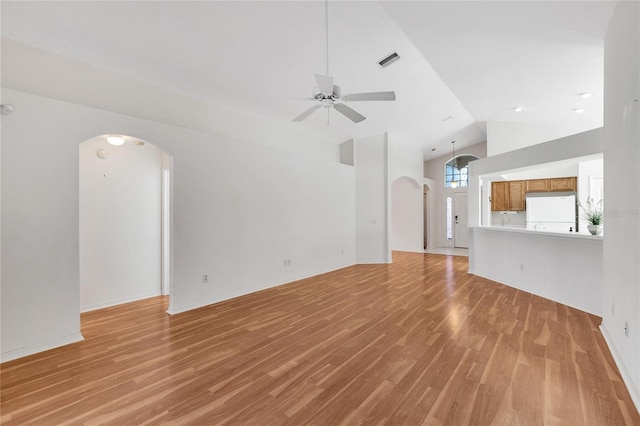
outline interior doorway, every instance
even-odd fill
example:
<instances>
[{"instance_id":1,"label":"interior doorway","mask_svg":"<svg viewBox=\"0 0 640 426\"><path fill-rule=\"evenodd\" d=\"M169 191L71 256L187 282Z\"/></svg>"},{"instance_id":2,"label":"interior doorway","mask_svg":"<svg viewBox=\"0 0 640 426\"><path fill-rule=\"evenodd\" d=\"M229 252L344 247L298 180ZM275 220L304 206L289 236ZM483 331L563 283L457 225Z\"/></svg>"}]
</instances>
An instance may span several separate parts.
<instances>
[{"instance_id":1,"label":"interior doorway","mask_svg":"<svg viewBox=\"0 0 640 426\"><path fill-rule=\"evenodd\" d=\"M422 234L423 218L422 207L423 199L421 186L412 177L402 176L392 181L391 191L390 246L392 250L408 251L413 252L422 252L423 240Z\"/></svg>"},{"instance_id":2,"label":"interior doorway","mask_svg":"<svg viewBox=\"0 0 640 426\"><path fill-rule=\"evenodd\" d=\"M172 158L162 150L147 142L130 136L101 135L83 142L79 147L79 227L80 311L84 312L169 293L171 285L171 178Z\"/></svg>"},{"instance_id":3,"label":"interior doorway","mask_svg":"<svg viewBox=\"0 0 640 426\"><path fill-rule=\"evenodd\" d=\"M454 216L454 247L459 248L468 248L468 193L466 192L454 192L454 199L453 214Z\"/></svg>"},{"instance_id":4,"label":"interior doorway","mask_svg":"<svg viewBox=\"0 0 640 426\"><path fill-rule=\"evenodd\" d=\"M423 187L423 244L425 251L429 246L429 238L430 234L429 229L430 222L429 217L431 205L429 201L430 190L428 185L424 184Z\"/></svg>"}]
</instances>

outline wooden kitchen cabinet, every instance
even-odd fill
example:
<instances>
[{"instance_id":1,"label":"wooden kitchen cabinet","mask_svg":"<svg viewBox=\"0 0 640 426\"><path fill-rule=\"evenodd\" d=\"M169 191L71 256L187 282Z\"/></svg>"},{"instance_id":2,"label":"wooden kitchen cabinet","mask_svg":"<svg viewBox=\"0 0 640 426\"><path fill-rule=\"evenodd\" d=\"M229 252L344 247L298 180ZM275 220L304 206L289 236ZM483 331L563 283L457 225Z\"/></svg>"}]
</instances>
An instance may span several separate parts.
<instances>
[{"instance_id":1,"label":"wooden kitchen cabinet","mask_svg":"<svg viewBox=\"0 0 640 426\"><path fill-rule=\"evenodd\" d=\"M509 182L503 181L501 182L492 182L491 193L491 211L504 211L508 210L509 204Z\"/></svg>"},{"instance_id":2,"label":"wooden kitchen cabinet","mask_svg":"<svg viewBox=\"0 0 640 426\"><path fill-rule=\"evenodd\" d=\"M568 177L566 178L553 178L549 179L549 191L576 191L577 185L577 177Z\"/></svg>"},{"instance_id":3,"label":"wooden kitchen cabinet","mask_svg":"<svg viewBox=\"0 0 640 426\"><path fill-rule=\"evenodd\" d=\"M577 191L577 177L567 177L565 178L556 178L514 181L506 181L492 182L491 201L491 211L526 211L526 192L552 192Z\"/></svg>"},{"instance_id":4,"label":"wooden kitchen cabinet","mask_svg":"<svg viewBox=\"0 0 640 426\"><path fill-rule=\"evenodd\" d=\"M507 210L514 211L525 211L525 181L509 181L509 204Z\"/></svg>"},{"instance_id":5,"label":"wooden kitchen cabinet","mask_svg":"<svg viewBox=\"0 0 640 426\"><path fill-rule=\"evenodd\" d=\"M525 210L525 181L505 181L501 182L492 182L491 201L491 211L521 211Z\"/></svg>"},{"instance_id":6,"label":"wooden kitchen cabinet","mask_svg":"<svg viewBox=\"0 0 640 426\"><path fill-rule=\"evenodd\" d=\"M549 191L549 183L550 179L536 179L534 180L529 180L525 181L526 183L526 187L525 192L545 192Z\"/></svg>"}]
</instances>

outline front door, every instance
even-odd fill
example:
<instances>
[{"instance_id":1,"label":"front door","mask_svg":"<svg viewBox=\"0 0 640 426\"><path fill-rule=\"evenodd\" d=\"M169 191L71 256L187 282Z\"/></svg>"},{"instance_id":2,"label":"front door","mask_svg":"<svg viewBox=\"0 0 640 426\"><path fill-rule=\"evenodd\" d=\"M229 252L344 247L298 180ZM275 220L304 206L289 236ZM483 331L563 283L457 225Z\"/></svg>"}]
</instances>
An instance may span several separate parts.
<instances>
[{"instance_id":1,"label":"front door","mask_svg":"<svg viewBox=\"0 0 640 426\"><path fill-rule=\"evenodd\" d=\"M456 192L454 195L454 247L464 248L468 248L468 231L467 227L468 223L468 194L465 192Z\"/></svg>"}]
</instances>

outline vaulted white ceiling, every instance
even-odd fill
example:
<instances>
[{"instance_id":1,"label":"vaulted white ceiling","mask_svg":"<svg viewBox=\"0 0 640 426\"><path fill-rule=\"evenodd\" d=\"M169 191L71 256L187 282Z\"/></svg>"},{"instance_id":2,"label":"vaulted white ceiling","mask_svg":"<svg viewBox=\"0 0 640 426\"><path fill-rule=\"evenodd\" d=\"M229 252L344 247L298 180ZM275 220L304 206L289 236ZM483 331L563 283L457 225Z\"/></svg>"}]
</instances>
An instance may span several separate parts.
<instances>
[{"instance_id":1,"label":"vaulted white ceiling","mask_svg":"<svg viewBox=\"0 0 640 426\"><path fill-rule=\"evenodd\" d=\"M485 124L487 120L566 124L571 128L586 130L602 125L603 41L615 3L606 1L530 2L431 2L409 2L329 1L329 73L344 93L395 90L397 102L353 102L349 105L368 118L357 125L332 110L328 127L326 110L320 110L300 124L290 121L314 103L296 98L310 97L315 84L314 74L327 73L325 3L312 1L207 2L91 2L1 2L2 15L2 36L200 99L243 110L319 133L338 143L348 139L389 131L403 142L424 150L425 160L447 153L452 139L459 148L485 140ZM376 62L396 50L402 59L383 69ZM589 100L577 96L585 91L595 93ZM523 113L514 113L514 106L525 106ZM584 114L575 114L574 108L585 108Z\"/></svg>"}]
</instances>

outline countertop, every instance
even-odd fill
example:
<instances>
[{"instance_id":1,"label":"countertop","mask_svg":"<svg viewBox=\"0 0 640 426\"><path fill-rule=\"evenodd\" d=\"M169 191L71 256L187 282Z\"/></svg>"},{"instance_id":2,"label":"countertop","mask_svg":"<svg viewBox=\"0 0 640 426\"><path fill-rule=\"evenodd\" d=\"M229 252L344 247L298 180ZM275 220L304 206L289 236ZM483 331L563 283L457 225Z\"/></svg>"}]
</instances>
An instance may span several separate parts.
<instances>
[{"instance_id":1,"label":"countertop","mask_svg":"<svg viewBox=\"0 0 640 426\"><path fill-rule=\"evenodd\" d=\"M474 231L489 232L501 232L523 234L534 236L540 236L562 238L571 238L584 239L596 241L603 241L603 235L594 236L587 232L589 231L581 232L558 232L542 230L528 230L523 227L509 226L469 226L469 229Z\"/></svg>"}]
</instances>

